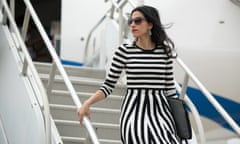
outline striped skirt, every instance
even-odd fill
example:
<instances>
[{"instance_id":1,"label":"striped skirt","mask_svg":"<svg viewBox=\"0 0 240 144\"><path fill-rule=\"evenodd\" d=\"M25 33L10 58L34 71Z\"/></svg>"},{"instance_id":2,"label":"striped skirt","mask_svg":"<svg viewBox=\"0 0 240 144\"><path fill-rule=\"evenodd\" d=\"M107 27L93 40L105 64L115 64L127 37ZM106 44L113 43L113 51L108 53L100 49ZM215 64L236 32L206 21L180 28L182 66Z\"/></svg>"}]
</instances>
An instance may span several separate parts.
<instances>
[{"instance_id":1,"label":"striped skirt","mask_svg":"<svg viewBox=\"0 0 240 144\"><path fill-rule=\"evenodd\" d=\"M169 110L169 107L166 101L165 95L163 90L149 89L128 89L123 101L121 108L120 125L121 136L121 140L123 144L177 144L179 143L177 139L174 124L173 118Z\"/></svg>"}]
</instances>

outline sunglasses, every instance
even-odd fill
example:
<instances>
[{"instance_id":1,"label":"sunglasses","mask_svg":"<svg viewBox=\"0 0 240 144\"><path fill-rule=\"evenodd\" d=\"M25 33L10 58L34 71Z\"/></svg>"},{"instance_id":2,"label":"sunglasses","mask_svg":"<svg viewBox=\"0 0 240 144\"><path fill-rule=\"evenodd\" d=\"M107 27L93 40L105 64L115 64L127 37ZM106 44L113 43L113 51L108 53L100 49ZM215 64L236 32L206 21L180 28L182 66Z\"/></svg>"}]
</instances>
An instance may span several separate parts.
<instances>
[{"instance_id":1,"label":"sunglasses","mask_svg":"<svg viewBox=\"0 0 240 144\"><path fill-rule=\"evenodd\" d=\"M141 17L137 17L133 19L129 19L128 21L128 25L130 25L134 22L136 25L140 25L142 22L142 21L146 20L145 19Z\"/></svg>"}]
</instances>

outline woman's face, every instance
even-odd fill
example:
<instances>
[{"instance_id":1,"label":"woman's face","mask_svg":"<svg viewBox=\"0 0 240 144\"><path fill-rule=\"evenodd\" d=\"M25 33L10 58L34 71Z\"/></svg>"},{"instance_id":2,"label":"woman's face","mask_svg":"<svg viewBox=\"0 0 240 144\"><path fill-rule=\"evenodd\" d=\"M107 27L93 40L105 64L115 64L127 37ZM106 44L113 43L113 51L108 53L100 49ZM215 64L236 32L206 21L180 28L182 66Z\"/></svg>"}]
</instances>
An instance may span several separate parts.
<instances>
[{"instance_id":1,"label":"woman's face","mask_svg":"<svg viewBox=\"0 0 240 144\"><path fill-rule=\"evenodd\" d=\"M128 22L131 29L132 35L137 38L145 36L149 36L149 30L151 30L152 26L152 24L147 22L144 16L141 12L137 11L133 12L129 21L130 22Z\"/></svg>"}]
</instances>

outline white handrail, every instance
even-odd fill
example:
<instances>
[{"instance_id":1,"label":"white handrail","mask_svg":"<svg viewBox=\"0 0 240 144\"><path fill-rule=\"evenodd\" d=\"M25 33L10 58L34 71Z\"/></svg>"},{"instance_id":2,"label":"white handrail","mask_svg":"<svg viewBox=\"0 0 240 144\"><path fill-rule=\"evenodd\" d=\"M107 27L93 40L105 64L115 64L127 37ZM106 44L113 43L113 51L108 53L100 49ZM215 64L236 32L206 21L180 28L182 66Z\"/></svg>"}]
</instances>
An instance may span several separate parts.
<instances>
[{"instance_id":1,"label":"white handrail","mask_svg":"<svg viewBox=\"0 0 240 144\"><path fill-rule=\"evenodd\" d=\"M230 116L224 109L210 93L197 78L183 62L180 58L177 58L176 60L177 62L182 68L185 72L192 80L198 87L206 97L213 105L216 109L223 117L233 129L240 137L240 127L238 125Z\"/></svg>"},{"instance_id":2,"label":"white handrail","mask_svg":"<svg viewBox=\"0 0 240 144\"><path fill-rule=\"evenodd\" d=\"M50 113L48 101L47 97L46 92L39 77L34 65L30 56L20 34L18 28L10 11L7 3L6 0L2 0L3 6L6 12L8 18L12 27L13 27L13 30L16 34L17 39L25 57L24 58L24 62L23 66L25 67L23 70L23 75L24 73L25 75L27 66L29 67L32 72L33 76L37 82L38 85L40 89L43 99L43 104L45 119L46 139L46 143L49 144L51 143L51 134L50 117ZM81 107L81 103L74 89L72 84L69 79L57 55L54 48L51 43L39 19L29 0L24 0L24 2L26 6L26 10L29 10L29 12L36 26L52 57L54 62L55 62L59 71L62 76L65 83L70 92L74 102L77 107ZM84 117L83 121L91 137L92 142L95 144L99 144L99 142L95 132L88 118ZM24 28L23 29L25 32Z\"/></svg>"},{"instance_id":3,"label":"white handrail","mask_svg":"<svg viewBox=\"0 0 240 144\"><path fill-rule=\"evenodd\" d=\"M89 33L86 40L85 48L84 51L85 49L84 58L84 62L87 62L87 58L88 54L89 51L88 51L90 39L92 35L92 34L97 27L101 24L106 17L109 12L110 10L111 12L111 8L109 9L108 9L102 18L98 21L96 25L94 25L94 26Z\"/></svg>"},{"instance_id":4,"label":"white handrail","mask_svg":"<svg viewBox=\"0 0 240 144\"><path fill-rule=\"evenodd\" d=\"M87 58L89 51L89 42L91 37L93 33L97 28L103 21L106 17L109 12L110 12L110 18L114 18L114 13L116 10L119 14L118 17L119 29L120 27L119 32L119 43L120 45L123 41L123 30L124 22L123 24L124 19L123 12L123 8L128 2L133 8L137 6L132 0L122 0L118 2L120 3L118 3L114 0L110 0L110 1L112 5L110 9L108 10L107 11L104 15L91 30L87 37L87 39L85 47L84 62L87 63L88 63L87 60L89 58ZM109 2L107 1L109 0L105 1L105 2ZM141 3L144 1L139 2Z\"/></svg>"},{"instance_id":5,"label":"white handrail","mask_svg":"<svg viewBox=\"0 0 240 144\"><path fill-rule=\"evenodd\" d=\"M137 6L136 5L133 1L129 0L122 0L118 3L115 2L115 0L111 0L111 2L114 7L114 9L118 11L118 15L119 31L119 43L120 45L123 41L123 32L124 22L123 9L126 4L129 3L133 8Z\"/></svg>"},{"instance_id":6,"label":"white handrail","mask_svg":"<svg viewBox=\"0 0 240 144\"><path fill-rule=\"evenodd\" d=\"M54 48L45 31L36 13L29 0L24 0L26 6L30 12L30 13L35 24L47 47L59 71L62 76L65 83L68 89L77 108L81 107L82 105L71 82L70 81L67 74L62 65L57 54L56 53ZM85 125L89 133L90 133L91 139L94 144L98 144L99 142L96 134L88 118L86 117L84 117L83 122L84 120L84 125Z\"/></svg>"},{"instance_id":7,"label":"white handrail","mask_svg":"<svg viewBox=\"0 0 240 144\"><path fill-rule=\"evenodd\" d=\"M197 110L197 109L187 95L184 93L184 95L180 95L181 99L183 99L186 103L190 109L193 115L193 117L197 126L199 134L199 139L200 137L201 144L205 144L206 142L205 134L204 133L204 129L201 121L200 116ZM178 92L182 94L183 90L184 91L186 90L182 87L182 89L177 82L175 82L176 88Z\"/></svg>"}]
</instances>

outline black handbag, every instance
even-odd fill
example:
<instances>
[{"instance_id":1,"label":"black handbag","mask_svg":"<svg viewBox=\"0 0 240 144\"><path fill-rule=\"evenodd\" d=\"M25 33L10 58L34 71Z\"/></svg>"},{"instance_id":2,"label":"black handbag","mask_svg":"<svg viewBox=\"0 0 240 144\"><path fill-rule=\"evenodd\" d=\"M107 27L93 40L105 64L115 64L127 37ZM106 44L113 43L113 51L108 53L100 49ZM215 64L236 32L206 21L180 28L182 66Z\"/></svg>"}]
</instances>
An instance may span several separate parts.
<instances>
[{"instance_id":1,"label":"black handbag","mask_svg":"<svg viewBox=\"0 0 240 144\"><path fill-rule=\"evenodd\" d=\"M184 100L177 98L167 97L168 102L170 106L170 109L174 119L176 127L176 130L177 134L181 141L184 140L187 142L187 139L191 139L192 137L192 133L191 124L189 118L188 112L186 108L187 108L185 103Z\"/></svg>"}]
</instances>

